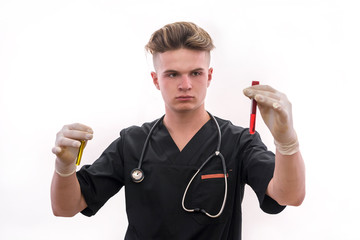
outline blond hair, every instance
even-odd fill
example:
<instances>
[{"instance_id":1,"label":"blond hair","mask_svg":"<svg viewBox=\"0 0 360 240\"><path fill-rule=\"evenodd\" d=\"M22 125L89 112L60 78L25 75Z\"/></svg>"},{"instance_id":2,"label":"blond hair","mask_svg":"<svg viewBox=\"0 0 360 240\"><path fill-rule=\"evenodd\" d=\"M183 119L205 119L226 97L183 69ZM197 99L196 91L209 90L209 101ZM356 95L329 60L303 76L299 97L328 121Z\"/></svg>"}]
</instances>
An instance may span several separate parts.
<instances>
[{"instance_id":1,"label":"blond hair","mask_svg":"<svg viewBox=\"0 0 360 240\"><path fill-rule=\"evenodd\" d=\"M149 41L145 47L146 50L152 54L161 53L172 50L176 50L182 48L193 50L197 50L211 52L215 47L210 36L206 31L199 27L195 24L190 22L174 22L176 23L168 24L153 33Z\"/></svg>"}]
</instances>

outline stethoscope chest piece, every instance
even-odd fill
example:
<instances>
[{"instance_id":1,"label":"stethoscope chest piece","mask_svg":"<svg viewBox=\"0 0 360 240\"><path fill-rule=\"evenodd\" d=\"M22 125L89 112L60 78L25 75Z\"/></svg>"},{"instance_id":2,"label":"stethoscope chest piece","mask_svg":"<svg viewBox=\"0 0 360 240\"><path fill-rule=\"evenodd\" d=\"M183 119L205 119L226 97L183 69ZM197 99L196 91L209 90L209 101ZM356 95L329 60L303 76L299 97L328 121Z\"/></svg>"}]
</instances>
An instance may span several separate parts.
<instances>
[{"instance_id":1,"label":"stethoscope chest piece","mask_svg":"<svg viewBox=\"0 0 360 240\"><path fill-rule=\"evenodd\" d=\"M140 168L136 168L132 170L131 173L131 177L133 181L133 182L138 183L142 182L144 178L144 173Z\"/></svg>"}]
</instances>

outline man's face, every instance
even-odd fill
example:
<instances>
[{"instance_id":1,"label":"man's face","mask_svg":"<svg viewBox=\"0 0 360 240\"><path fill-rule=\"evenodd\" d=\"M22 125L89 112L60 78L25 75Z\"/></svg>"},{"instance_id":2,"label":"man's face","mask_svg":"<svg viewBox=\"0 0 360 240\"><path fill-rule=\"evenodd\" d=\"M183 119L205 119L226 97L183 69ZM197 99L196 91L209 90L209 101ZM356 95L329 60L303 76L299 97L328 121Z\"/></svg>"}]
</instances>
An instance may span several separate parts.
<instances>
[{"instance_id":1,"label":"man's face","mask_svg":"<svg viewBox=\"0 0 360 240\"><path fill-rule=\"evenodd\" d=\"M179 49L156 54L154 57L154 62L155 72L151 73L156 88L160 90L165 103L166 111L183 112L204 109L204 104L207 88L210 84L213 69L209 68L210 56L209 52L184 49Z\"/></svg>"}]
</instances>

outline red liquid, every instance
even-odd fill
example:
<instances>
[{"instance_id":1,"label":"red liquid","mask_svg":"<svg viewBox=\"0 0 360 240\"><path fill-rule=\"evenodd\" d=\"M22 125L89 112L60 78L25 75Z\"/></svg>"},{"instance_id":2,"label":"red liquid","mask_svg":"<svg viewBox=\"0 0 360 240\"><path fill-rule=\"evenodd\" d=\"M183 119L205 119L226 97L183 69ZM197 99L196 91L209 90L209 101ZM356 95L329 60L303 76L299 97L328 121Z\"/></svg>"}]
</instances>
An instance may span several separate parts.
<instances>
[{"instance_id":1,"label":"red liquid","mask_svg":"<svg viewBox=\"0 0 360 240\"><path fill-rule=\"evenodd\" d=\"M250 134L254 134L255 132L255 126L256 118L256 114L251 114L250 117L250 129L249 127Z\"/></svg>"},{"instance_id":2,"label":"red liquid","mask_svg":"<svg viewBox=\"0 0 360 240\"><path fill-rule=\"evenodd\" d=\"M249 130L250 134L254 134L255 132L256 115L257 101L256 103L255 99L252 99L252 103L250 117L250 125ZM252 86L257 85L259 85L259 81L252 81Z\"/></svg>"}]
</instances>

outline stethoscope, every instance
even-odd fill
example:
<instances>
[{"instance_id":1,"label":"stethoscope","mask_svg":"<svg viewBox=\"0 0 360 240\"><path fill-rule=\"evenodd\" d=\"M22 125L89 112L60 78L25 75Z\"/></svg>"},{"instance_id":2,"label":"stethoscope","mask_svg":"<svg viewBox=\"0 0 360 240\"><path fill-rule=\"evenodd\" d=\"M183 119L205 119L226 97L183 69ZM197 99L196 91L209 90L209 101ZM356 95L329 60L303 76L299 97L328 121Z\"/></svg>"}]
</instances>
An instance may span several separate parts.
<instances>
[{"instance_id":1,"label":"stethoscope","mask_svg":"<svg viewBox=\"0 0 360 240\"><path fill-rule=\"evenodd\" d=\"M182 207L185 211L190 212L201 212L208 216L208 217L215 218L219 217L222 213L224 209L226 201L227 195L227 176L225 160L223 156L220 151L221 141L221 131L218 122L212 114L208 113L216 124L218 135L218 142L217 146L216 151L207 158L190 180L184 192L182 200ZM214 157L218 157L221 159L222 163L224 178L225 188L222 206L218 213L214 215L210 214L204 209L198 208L189 209L185 207L185 200L187 192L192 183L194 179L198 174L211 159L216 158ZM149 140L154 130L159 123L163 120L164 116L157 120L150 130L150 131L145 141L141 154L137 168L134 168L131 172L131 177L134 183L141 183L144 179L144 173L141 168L145 153L149 143Z\"/></svg>"}]
</instances>

